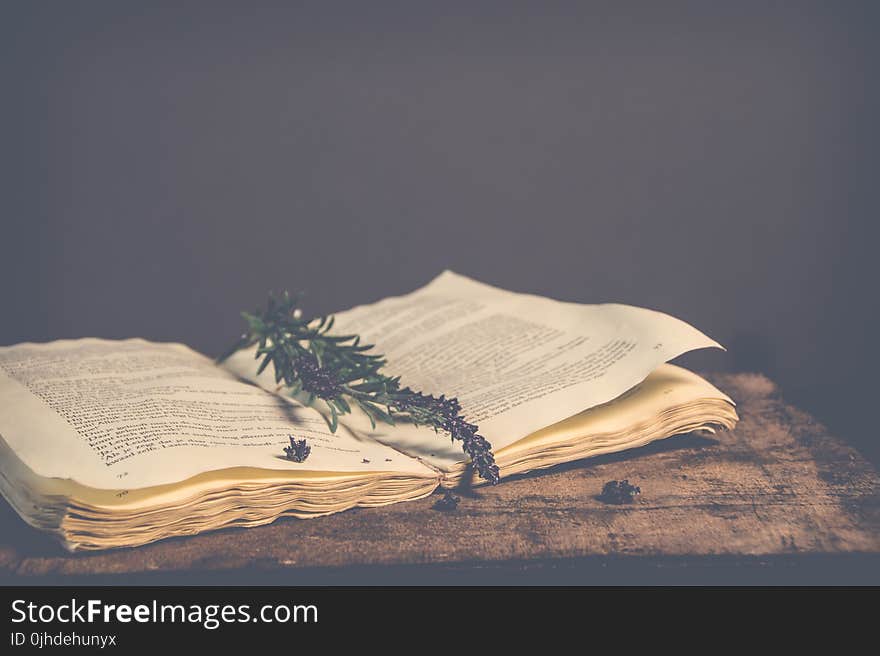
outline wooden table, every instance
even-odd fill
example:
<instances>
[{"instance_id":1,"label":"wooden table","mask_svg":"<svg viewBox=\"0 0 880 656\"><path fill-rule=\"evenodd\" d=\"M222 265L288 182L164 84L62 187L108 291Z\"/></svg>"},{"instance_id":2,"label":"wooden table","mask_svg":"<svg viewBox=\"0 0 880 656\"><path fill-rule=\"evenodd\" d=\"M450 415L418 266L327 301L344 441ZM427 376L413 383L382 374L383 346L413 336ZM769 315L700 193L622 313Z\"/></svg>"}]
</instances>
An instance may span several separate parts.
<instances>
[{"instance_id":1,"label":"wooden table","mask_svg":"<svg viewBox=\"0 0 880 656\"><path fill-rule=\"evenodd\" d=\"M695 435L680 436L625 453L573 463L544 473L514 477L493 488L480 488L464 497L457 511L443 512L431 509L437 497L375 509L359 509L309 521L286 519L261 528L230 530L165 541L139 548L71 556L22 522L5 503L0 502L0 572L3 583L374 584L495 583L880 583L880 487L874 467L805 412L785 403L774 383L755 373L707 375L738 402L742 421L735 431L708 438ZM624 478L641 487L642 494L633 505L608 505L596 499L605 481Z\"/></svg>"}]
</instances>

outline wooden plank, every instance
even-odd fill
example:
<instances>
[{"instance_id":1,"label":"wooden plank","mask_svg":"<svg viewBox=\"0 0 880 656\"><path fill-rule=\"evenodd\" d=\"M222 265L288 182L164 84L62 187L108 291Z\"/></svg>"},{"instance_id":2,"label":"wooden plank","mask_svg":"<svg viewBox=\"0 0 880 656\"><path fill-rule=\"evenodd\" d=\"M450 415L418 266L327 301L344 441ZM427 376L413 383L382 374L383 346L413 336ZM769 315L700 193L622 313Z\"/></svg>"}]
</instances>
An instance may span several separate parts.
<instances>
[{"instance_id":1,"label":"wooden plank","mask_svg":"<svg viewBox=\"0 0 880 656\"><path fill-rule=\"evenodd\" d=\"M773 382L756 374L720 374L707 376L738 401L742 421L736 430L709 438L693 435L676 437L634 451L573 463L547 472L511 478L495 488L480 488L465 497L456 512L442 512L431 509L436 497L375 509L359 509L315 520L286 519L264 527L223 531L156 543L140 548L88 554L68 554L17 518L5 503L0 509L0 573L26 581L36 577L111 575L208 571L218 573L244 569L286 573L324 568L430 565L554 563L594 557L671 558L736 559L880 554L880 479L871 465L806 413L784 402ZM640 486L643 493L632 506L611 506L596 499L605 481L625 478Z\"/></svg>"}]
</instances>

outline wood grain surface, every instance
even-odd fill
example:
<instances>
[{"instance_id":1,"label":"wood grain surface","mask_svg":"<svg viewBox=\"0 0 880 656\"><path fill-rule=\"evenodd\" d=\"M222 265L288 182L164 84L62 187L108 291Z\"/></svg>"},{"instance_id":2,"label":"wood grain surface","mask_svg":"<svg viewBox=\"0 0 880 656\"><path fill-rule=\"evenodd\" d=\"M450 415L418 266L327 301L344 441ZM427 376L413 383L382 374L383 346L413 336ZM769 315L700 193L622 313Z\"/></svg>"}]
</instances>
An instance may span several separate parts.
<instances>
[{"instance_id":1,"label":"wood grain surface","mask_svg":"<svg viewBox=\"0 0 880 656\"><path fill-rule=\"evenodd\" d=\"M874 467L805 412L786 403L773 382L758 374L722 374L706 376L735 399L742 419L736 430L711 437L681 435L632 451L569 464L552 470L511 478L496 487L462 491L459 509L448 513L431 509L438 496L376 509L359 509L312 520L284 519L265 527L221 531L156 543L138 548L86 554L67 554L47 538L25 525L5 502L0 502L0 576L17 582L126 580L149 581L148 574L164 574L160 581L191 580L208 583L232 572L249 572L247 580L295 582L297 572L349 572L364 568L391 567L398 573L436 568L482 567L583 562L677 562L729 563L753 559L789 562L850 554L868 558L869 567L880 562L880 482ZM597 499L605 481L626 478L643 490L633 505L608 505Z\"/></svg>"}]
</instances>

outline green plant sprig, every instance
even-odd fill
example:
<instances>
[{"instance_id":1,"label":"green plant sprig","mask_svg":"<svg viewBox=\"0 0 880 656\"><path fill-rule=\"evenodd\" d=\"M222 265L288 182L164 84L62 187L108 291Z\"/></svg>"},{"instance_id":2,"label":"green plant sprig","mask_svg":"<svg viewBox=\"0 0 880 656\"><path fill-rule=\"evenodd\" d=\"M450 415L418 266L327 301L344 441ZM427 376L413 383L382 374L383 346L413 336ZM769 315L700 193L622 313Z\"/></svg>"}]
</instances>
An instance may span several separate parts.
<instances>
[{"instance_id":1,"label":"green plant sprig","mask_svg":"<svg viewBox=\"0 0 880 656\"><path fill-rule=\"evenodd\" d=\"M478 427L464 420L458 399L442 395L438 397L400 386L400 378L381 373L387 362L383 355L372 353L373 345L362 344L359 335L331 335L334 322L333 316L307 320L302 318L298 297L285 292L279 297L270 294L266 309L242 314L248 328L218 360L223 361L237 351L256 346L255 359L260 360L257 370L258 376L272 363L276 384L283 385L291 395L308 394L308 405L320 398L327 406L329 414L328 424L332 433L337 430L339 417L352 412L353 407L359 408L369 419L373 428L379 422L394 425L396 416L404 416L417 425L429 426L450 436L453 441L461 441L463 451L469 456L478 475L493 484L501 481L490 442L478 434Z\"/></svg>"}]
</instances>

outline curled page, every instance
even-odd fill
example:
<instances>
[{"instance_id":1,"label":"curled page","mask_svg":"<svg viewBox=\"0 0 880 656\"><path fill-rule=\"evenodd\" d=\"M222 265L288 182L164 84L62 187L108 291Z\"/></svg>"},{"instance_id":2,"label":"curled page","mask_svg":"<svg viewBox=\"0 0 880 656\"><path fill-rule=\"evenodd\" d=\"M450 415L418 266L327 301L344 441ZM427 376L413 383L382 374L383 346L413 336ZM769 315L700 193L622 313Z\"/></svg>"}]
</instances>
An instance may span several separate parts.
<instances>
[{"instance_id":1,"label":"curled page","mask_svg":"<svg viewBox=\"0 0 880 656\"><path fill-rule=\"evenodd\" d=\"M387 373L401 376L402 384L429 393L458 397L466 419L479 425L480 432L498 450L538 430L589 408L611 401L644 380L657 366L693 349L723 347L684 321L656 311L619 304L583 305L498 289L447 270L425 286L405 296L389 298L337 314L334 332L358 334L388 358ZM464 458L459 446L442 441L432 430L402 426L392 429L367 430L357 418L351 420L361 431L445 471Z\"/></svg>"}]
</instances>

